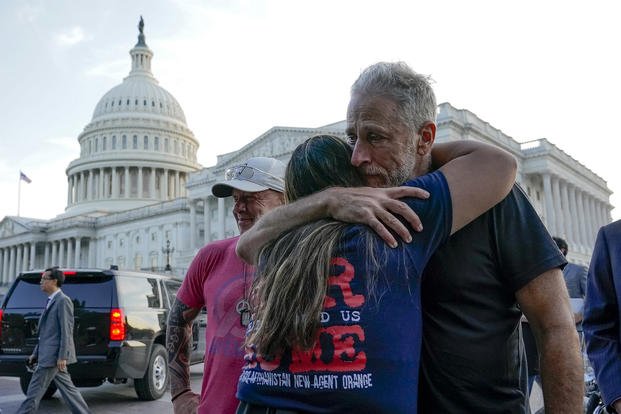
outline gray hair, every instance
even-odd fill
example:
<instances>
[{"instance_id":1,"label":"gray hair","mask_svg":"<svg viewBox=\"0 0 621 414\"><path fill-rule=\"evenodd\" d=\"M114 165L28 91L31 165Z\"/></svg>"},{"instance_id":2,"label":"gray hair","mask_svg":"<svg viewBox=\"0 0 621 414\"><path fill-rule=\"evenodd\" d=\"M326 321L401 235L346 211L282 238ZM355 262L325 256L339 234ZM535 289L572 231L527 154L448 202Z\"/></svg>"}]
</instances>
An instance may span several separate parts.
<instances>
[{"instance_id":1,"label":"gray hair","mask_svg":"<svg viewBox=\"0 0 621 414\"><path fill-rule=\"evenodd\" d=\"M351 94L382 96L394 100L398 105L400 118L416 132L428 121L435 122L437 106L434 92L430 84L431 77L415 73L405 62L380 62L365 68L351 88Z\"/></svg>"}]
</instances>

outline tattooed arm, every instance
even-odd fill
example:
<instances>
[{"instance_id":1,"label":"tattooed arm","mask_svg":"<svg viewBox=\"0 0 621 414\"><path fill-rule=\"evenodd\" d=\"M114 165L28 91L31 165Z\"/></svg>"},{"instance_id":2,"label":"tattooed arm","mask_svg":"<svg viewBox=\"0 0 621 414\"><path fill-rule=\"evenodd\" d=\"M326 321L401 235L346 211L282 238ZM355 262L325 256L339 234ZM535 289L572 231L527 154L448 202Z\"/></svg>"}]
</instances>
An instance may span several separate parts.
<instances>
[{"instance_id":1,"label":"tattooed arm","mask_svg":"<svg viewBox=\"0 0 621 414\"><path fill-rule=\"evenodd\" d=\"M175 302L172 307L168 318L166 338L166 346L168 353L168 360L170 376L171 392L172 401L175 414L190 413L195 413L199 402L199 395L192 392L190 384L190 347L192 322L200 312L200 308L191 308L176 298Z\"/></svg>"}]
</instances>

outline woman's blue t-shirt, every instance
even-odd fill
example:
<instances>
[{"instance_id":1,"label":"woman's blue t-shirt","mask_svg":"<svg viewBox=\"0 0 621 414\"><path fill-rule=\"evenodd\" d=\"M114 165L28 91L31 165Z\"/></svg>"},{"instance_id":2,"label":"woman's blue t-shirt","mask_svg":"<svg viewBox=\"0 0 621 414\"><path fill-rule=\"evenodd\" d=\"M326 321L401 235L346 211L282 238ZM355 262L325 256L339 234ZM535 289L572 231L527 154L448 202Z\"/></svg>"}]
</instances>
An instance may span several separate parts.
<instances>
[{"instance_id":1,"label":"woman's blue t-shirt","mask_svg":"<svg viewBox=\"0 0 621 414\"><path fill-rule=\"evenodd\" d=\"M406 185L424 188L432 194L428 200L404 199L419 216L424 225L422 233L413 233L413 242L390 249L365 226L351 225L343 233L336 253L332 259L333 267L321 320L322 324L317 342L311 352L290 351L268 362L248 349L246 362L239 380L237 397L244 402L277 408L316 413L372 412L377 413L416 413L421 334L420 275L428 260L438 246L448 239L452 223L452 205L447 183L440 171L411 180ZM367 241L370 236L377 262L370 263ZM373 287L368 286L371 274L376 281Z\"/></svg>"}]
</instances>

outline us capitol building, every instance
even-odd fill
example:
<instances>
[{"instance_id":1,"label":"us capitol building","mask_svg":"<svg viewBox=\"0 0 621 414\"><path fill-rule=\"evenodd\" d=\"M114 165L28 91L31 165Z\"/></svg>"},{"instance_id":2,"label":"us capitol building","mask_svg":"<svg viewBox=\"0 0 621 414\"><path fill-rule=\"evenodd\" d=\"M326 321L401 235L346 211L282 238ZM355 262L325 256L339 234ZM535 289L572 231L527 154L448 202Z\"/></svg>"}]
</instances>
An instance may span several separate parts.
<instances>
[{"instance_id":1,"label":"us capitol building","mask_svg":"<svg viewBox=\"0 0 621 414\"><path fill-rule=\"evenodd\" d=\"M231 213L232 199L219 199L211 196L211 188L228 167L255 156L271 156L287 162L293 149L310 135L328 133L344 137L345 120L318 128L274 127L235 152L219 155L215 166L204 168L195 159L199 143L187 125L183 110L175 98L161 86L151 72L153 53L146 43L141 24L137 43L131 51L131 70L123 82L106 93L96 104L92 119L78 137L81 154L67 166L67 204L65 212L50 220L9 216L0 220L0 292L5 290L21 271L44 268L54 265L72 268L107 268L116 264L120 269L167 270L182 277L198 249L208 242L237 235L238 231ZM569 260L585 264L589 262L597 230L611 220L610 192L605 181L544 138L521 144L467 110L454 108L447 102L439 105L436 142L471 139L494 144L512 153L519 161L518 179L551 234L561 236L569 242Z\"/></svg>"}]
</instances>

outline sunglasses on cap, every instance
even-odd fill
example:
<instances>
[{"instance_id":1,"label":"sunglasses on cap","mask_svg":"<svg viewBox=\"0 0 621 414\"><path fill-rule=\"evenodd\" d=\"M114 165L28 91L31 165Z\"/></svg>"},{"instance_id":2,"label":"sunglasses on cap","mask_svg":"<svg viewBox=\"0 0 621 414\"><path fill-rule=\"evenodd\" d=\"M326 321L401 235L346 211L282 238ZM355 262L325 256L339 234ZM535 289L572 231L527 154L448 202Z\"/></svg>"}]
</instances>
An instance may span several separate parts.
<instances>
[{"instance_id":1,"label":"sunglasses on cap","mask_svg":"<svg viewBox=\"0 0 621 414\"><path fill-rule=\"evenodd\" d=\"M241 166L236 166L226 169L224 175L224 180L229 181L236 179L249 180L255 177L255 179L260 179L261 176L277 180L278 181L282 181L282 178L277 177L271 174L254 167L246 165L239 165Z\"/></svg>"}]
</instances>

